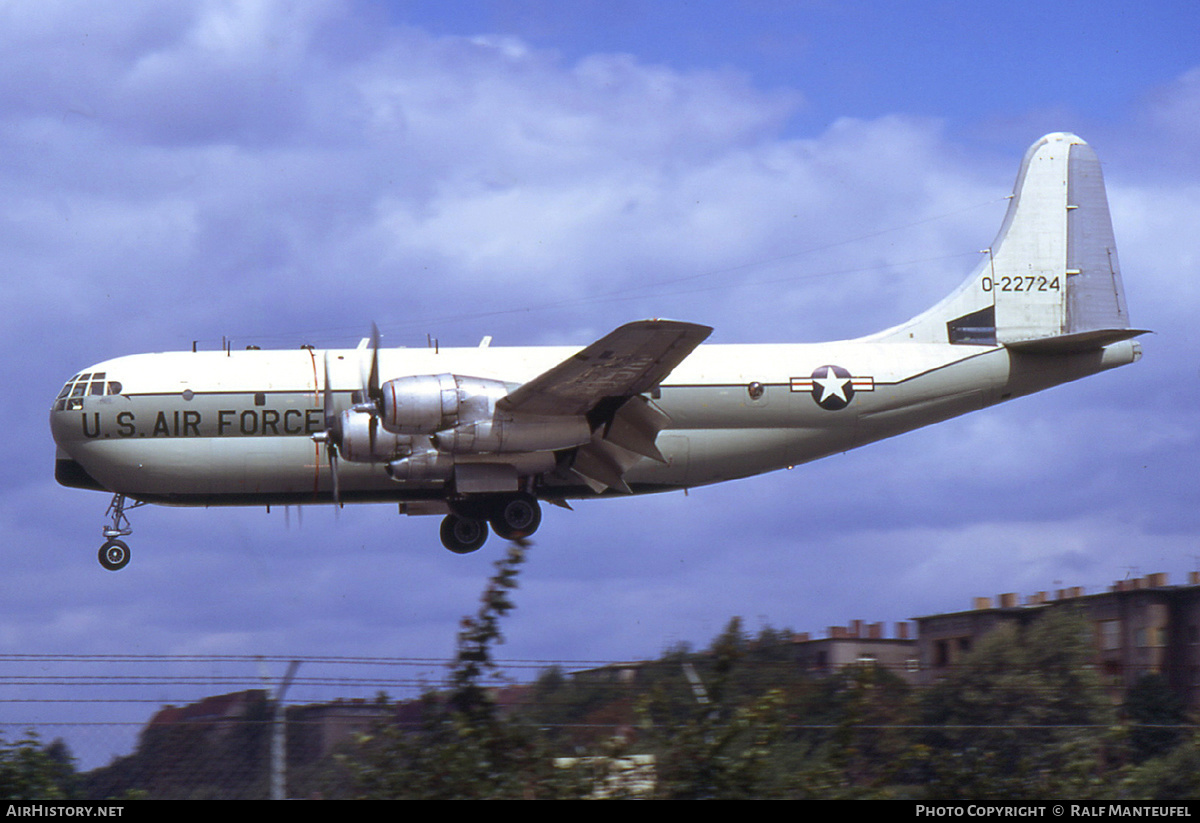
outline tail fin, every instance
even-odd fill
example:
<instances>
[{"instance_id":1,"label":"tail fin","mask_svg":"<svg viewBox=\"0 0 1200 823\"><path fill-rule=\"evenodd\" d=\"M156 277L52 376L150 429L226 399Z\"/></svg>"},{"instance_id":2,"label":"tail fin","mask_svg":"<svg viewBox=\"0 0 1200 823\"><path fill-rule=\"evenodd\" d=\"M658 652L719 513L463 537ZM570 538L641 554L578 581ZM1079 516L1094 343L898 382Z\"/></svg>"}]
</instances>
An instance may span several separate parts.
<instances>
[{"instance_id":1,"label":"tail fin","mask_svg":"<svg viewBox=\"0 0 1200 823\"><path fill-rule=\"evenodd\" d=\"M901 325L871 337L878 340L908 340L969 345L1002 345L1025 351L1064 352L1094 349L1144 333L1130 327L1099 158L1087 143L1073 134L1054 133L1037 140L1025 154L1001 230L978 269L953 293L931 309Z\"/></svg>"}]
</instances>

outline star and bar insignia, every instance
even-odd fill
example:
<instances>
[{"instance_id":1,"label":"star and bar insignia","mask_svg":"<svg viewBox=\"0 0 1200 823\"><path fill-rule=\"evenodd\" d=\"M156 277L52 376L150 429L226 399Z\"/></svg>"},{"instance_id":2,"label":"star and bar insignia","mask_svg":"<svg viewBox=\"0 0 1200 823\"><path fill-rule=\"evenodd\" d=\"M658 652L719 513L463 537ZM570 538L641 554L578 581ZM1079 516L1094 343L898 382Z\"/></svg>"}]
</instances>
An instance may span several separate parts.
<instances>
[{"instance_id":1,"label":"star and bar insignia","mask_svg":"<svg viewBox=\"0 0 1200 823\"><path fill-rule=\"evenodd\" d=\"M857 391L874 391L874 377L854 377L845 368L834 365L823 365L814 370L809 378L791 378L790 385L792 392L810 392L815 402L824 409L834 411L845 408L853 398Z\"/></svg>"}]
</instances>

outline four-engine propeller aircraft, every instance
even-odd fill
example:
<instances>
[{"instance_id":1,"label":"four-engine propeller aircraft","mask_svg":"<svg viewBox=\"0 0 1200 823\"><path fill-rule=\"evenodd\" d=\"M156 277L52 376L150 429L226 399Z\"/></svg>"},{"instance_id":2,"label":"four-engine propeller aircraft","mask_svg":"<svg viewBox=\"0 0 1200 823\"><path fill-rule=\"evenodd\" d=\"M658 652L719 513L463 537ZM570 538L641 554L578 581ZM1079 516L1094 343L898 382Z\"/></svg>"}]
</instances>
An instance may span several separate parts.
<instances>
[{"instance_id":1,"label":"four-engine propeller aircraft","mask_svg":"<svg viewBox=\"0 0 1200 823\"><path fill-rule=\"evenodd\" d=\"M790 467L1124 364L1141 356L1128 318L1100 164L1090 146L1074 135L1058 133L1039 139L1026 153L1000 234L974 274L945 300L906 323L864 338L819 344L700 346L712 329L689 323L651 319L622 326L584 349L548 348L393 349L380 348L377 332L353 350L176 352L123 357L99 363L69 379L54 404L50 423L57 446L56 478L64 485L113 493L99 562L113 571L129 562L127 510L148 503L213 506L392 501L406 514L444 514L440 539L455 553L479 549L490 528L505 539L532 535L541 521L539 500L566 506L568 499L682 489Z\"/></svg>"}]
</instances>

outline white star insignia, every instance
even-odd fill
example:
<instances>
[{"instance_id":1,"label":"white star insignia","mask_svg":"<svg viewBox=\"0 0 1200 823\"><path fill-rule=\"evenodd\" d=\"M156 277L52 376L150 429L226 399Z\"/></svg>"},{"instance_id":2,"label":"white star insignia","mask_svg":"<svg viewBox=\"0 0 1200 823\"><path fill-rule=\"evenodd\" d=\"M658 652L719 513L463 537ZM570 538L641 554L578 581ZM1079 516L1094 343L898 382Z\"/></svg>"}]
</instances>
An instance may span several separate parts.
<instances>
[{"instance_id":1,"label":"white star insignia","mask_svg":"<svg viewBox=\"0 0 1200 823\"><path fill-rule=\"evenodd\" d=\"M851 383L851 377L838 377L832 367L824 367L825 376L821 377L814 376L813 381L822 387L821 401L824 401L832 396L838 398L844 402L850 401L845 391L846 386Z\"/></svg>"}]
</instances>

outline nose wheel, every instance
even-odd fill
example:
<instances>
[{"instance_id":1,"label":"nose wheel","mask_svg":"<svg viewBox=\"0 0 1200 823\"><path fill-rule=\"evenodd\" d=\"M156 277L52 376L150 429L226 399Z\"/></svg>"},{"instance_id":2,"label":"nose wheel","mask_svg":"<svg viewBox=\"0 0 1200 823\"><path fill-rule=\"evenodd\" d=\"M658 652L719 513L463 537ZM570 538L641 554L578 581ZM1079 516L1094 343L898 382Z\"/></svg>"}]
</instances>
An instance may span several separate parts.
<instances>
[{"instance_id":1,"label":"nose wheel","mask_svg":"<svg viewBox=\"0 0 1200 823\"><path fill-rule=\"evenodd\" d=\"M132 527L125 512L147 504L143 501L134 500L127 503L127 498L121 494L115 494L109 505L107 513L109 521L102 529L106 542L99 548L98 559L103 568L110 571L118 571L126 566L130 559L130 551L127 544L119 538L132 534Z\"/></svg>"},{"instance_id":2,"label":"nose wheel","mask_svg":"<svg viewBox=\"0 0 1200 823\"><path fill-rule=\"evenodd\" d=\"M117 571L125 567L129 563L130 553L127 544L117 539L110 539L100 547L98 557L100 564L109 571Z\"/></svg>"}]
</instances>

